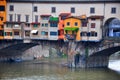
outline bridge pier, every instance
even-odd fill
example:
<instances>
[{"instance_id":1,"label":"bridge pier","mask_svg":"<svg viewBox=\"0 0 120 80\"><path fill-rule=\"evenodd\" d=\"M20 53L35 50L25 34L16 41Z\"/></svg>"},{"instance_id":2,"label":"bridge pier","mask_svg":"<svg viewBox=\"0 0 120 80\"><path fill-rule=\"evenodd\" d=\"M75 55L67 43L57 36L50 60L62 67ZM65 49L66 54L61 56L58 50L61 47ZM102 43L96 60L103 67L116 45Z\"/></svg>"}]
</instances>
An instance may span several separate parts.
<instances>
[{"instance_id":1,"label":"bridge pier","mask_svg":"<svg viewBox=\"0 0 120 80\"><path fill-rule=\"evenodd\" d=\"M88 58L86 63L88 68L104 68L108 67L109 57L110 56L92 56Z\"/></svg>"}]
</instances>

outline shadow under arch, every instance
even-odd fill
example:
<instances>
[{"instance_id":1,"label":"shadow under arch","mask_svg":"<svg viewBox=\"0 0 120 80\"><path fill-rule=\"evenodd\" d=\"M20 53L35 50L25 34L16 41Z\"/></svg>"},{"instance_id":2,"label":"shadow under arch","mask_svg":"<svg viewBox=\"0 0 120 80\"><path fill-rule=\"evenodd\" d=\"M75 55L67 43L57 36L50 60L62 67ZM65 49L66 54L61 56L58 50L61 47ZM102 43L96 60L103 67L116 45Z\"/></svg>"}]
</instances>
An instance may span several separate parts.
<instances>
[{"instance_id":1,"label":"shadow under arch","mask_svg":"<svg viewBox=\"0 0 120 80\"><path fill-rule=\"evenodd\" d=\"M89 57L96 56L108 56L108 57L116 52L120 51L120 46L115 46L117 47L113 47L105 49L101 51L95 53L89 56Z\"/></svg>"},{"instance_id":2,"label":"shadow under arch","mask_svg":"<svg viewBox=\"0 0 120 80\"><path fill-rule=\"evenodd\" d=\"M7 47L0 50L0 56L6 57L13 56L19 56L23 54L21 53L28 49L37 45L40 45L37 43L17 43L19 44L12 45Z\"/></svg>"}]
</instances>

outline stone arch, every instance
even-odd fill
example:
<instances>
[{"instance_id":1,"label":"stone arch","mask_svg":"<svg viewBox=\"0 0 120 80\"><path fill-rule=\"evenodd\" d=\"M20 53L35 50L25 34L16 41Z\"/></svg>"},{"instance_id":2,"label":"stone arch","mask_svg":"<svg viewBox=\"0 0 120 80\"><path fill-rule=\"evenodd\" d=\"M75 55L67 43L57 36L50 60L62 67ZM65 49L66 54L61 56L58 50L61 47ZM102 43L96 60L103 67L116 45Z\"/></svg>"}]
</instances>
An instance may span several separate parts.
<instances>
[{"instance_id":1,"label":"stone arch","mask_svg":"<svg viewBox=\"0 0 120 80\"><path fill-rule=\"evenodd\" d=\"M109 56L115 53L116 52L120 51L120 46L115 46L117 47L113 47L105 49L101 51L97 52L92 55L90 55L90 57L93 56Z\"/></svg>"},{"instance_id":2,"label":"stone arch","mask_svg":"<svg viewBox=\"0 0 120 80\"><path fill-rule=\"evenodd\" d=\"M108 19L105 21L103 32L104 30L104 32L103 36L108 37L120 37L120 20L117 18L113 17Z\"/></svg>"}]
</instances>

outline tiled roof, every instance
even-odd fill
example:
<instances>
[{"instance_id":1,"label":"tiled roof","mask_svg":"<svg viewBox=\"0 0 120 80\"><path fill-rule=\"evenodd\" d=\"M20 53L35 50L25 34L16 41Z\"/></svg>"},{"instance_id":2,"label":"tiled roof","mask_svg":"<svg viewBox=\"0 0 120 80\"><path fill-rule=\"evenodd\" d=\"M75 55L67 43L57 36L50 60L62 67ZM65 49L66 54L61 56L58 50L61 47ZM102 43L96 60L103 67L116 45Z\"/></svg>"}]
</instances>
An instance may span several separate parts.
<instances>
[{"instance_id":1,"label":"tiled roof","mask_svg":"<svg viewBox=\"0 0 120 80\"><path fill-rule=\"evenodd\" d=\"M41 2L54 3L58 3L56 2L63 3L72 3L85 2L120 2L120 0L7 0L7 2L39 2L43 3Z\"/></svg>"},{"instance_id":2,"label":"tiled roof","mask_svg":"<svg viewBox=\"0 0 120 80\"><path fill-rule=\"evenodd\" d=\"M50 17L52 15L46 14L43 14L39 16L43 17Z\"/></svg>"},{"instance_id":3,"label":"tiled roof","mask_svg":"<svg viewBox=\"0 0 120 80\"><path fill-rule=\"evenodd\" d=\"M60 16L67 16L72 14L70 13L60 13L59 17Z\"/></svg>"},{"instance_id":4,"label":"tiled roof","mask_svg":"<svg viewBox=\"0 0 120 80\"><path fill-rule=\"evenodd\" d=\"M89 16L88 18L92 19L91 18L99 19L103 19L105 17L103 16L93 15L95 16Z\"/></svg>"}]
</instances>

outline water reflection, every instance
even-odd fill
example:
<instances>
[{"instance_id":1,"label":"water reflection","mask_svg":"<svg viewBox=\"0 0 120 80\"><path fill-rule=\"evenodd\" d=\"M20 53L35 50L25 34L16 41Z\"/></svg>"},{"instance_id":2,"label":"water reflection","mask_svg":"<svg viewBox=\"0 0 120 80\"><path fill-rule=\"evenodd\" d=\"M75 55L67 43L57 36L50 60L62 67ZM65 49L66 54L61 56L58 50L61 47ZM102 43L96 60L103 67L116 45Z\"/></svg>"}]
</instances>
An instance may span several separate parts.
<instances>
[{"instance_id":1,"label":"water reflection","mask_svg":"<svg viewBox=\"0 0 120 80\"><path fill-rule=\"evenodd\" d=\"M109 68L116 71L120 73L120 60L110 60L109 63Z\"/></svg>"},{"instance_id":2,"label":"water reflection","mask_svg":"<svg viewBox=\"0 0 120 80\"><path fill-rule=\"evenodd\" d=\"M120 74L119 74L114 71L107 69L69 69L65 67L55 65L47 64L34 64L31 62L25 62L23 63L10 63L12 64L6 63L1 63L0 66L0 80L119 80L120 78Z\"/></svg>"}]
</instances>

